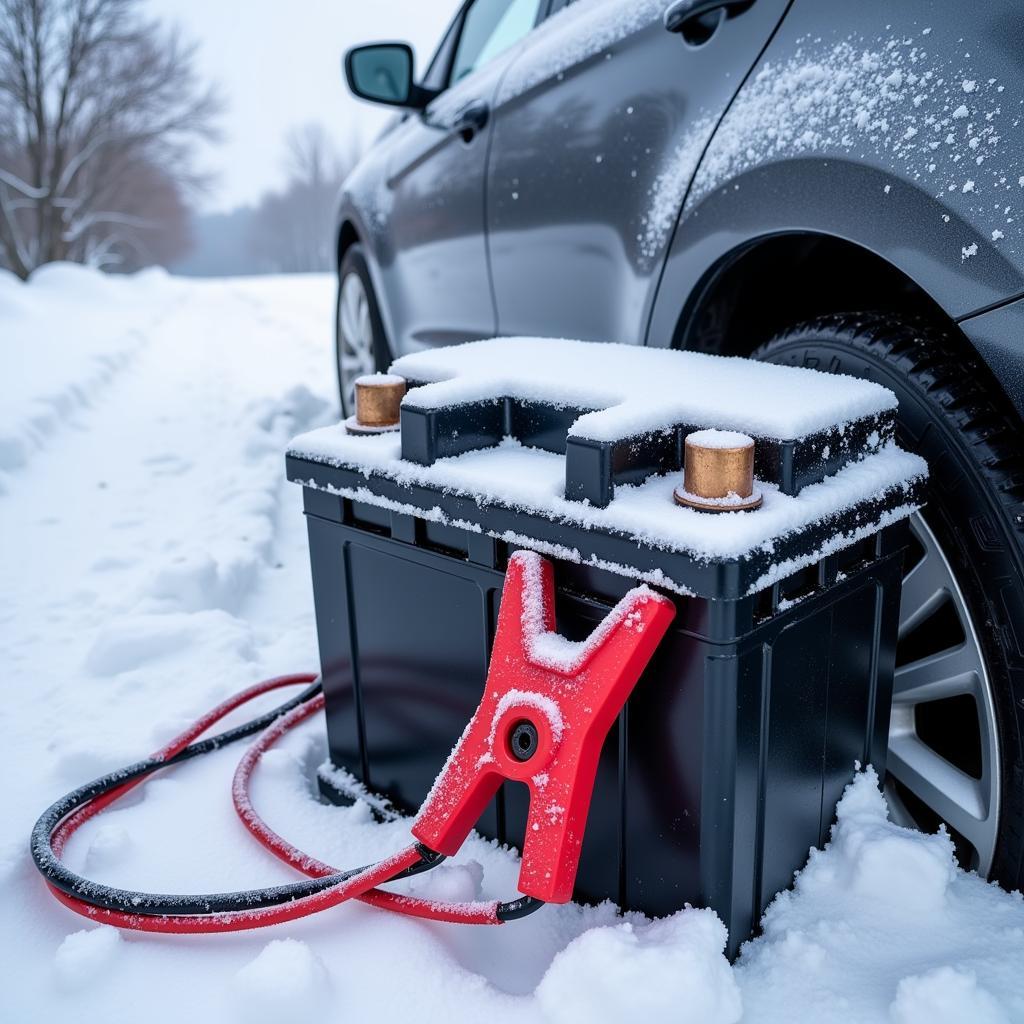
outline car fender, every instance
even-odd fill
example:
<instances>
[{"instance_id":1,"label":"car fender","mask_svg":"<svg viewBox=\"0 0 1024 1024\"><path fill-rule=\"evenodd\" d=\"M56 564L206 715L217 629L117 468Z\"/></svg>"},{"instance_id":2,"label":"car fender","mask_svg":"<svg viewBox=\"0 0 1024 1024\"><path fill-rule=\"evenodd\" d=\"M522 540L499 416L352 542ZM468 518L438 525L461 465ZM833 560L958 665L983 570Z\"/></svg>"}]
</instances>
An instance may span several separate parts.
<instances>
[{"instance_id":1,"label":"car fender","mask_svg":"<svg viewBox=\"0 0 1024 1024\"><path fill-rule=\"evenodd\" d=\"M1024 292L1022 266L960 210L912 182L854 160L806 156L755 167L729 179L692 204L688 202L676 230L657 291L647 331L648 344L670 345L683 310L722 268L746 248L769 236L792 233L823 234L851 242L885 259L918 285L955 321Z\"/></svg>"},{"instance_id":2,"label":"car fender","mask_svg":"<svg viewBox=\"0 0 1024 1024\"><path fill-rule=\"evenodd\" d=\"M688 310L698 310L700 296L740 254L767 238L792 231L840 239L873 254L899 270L955 322L959 322L1020 408L1024 408L1018 371L1024 347L1015 337L995 345L989 327L972 330L975 316L1024 296L1024 154L1019 127L1024 114L1024 71L1015 42L1024 32L1024 9L1018 3L994 2L967 9L952 0L897 5L871 0L852 5L833 0L795 0L779 30L736 95L701 157L680 211L660 281L649 301L645 337L648 344L667 345L686 335Z\"/></svg>"},{"instance_id":3,"label":"car fender","mask_svg":"<svg viewBox=\"0 0 1024 1024\"><path fill-rule=\"evenodd\" d=\"M387 185L386 167L389 148L387 138L381 138L362 158L344 181L337 201L336 234L337 270L340 276L340 267L343 256L343 234L346 224L350 225L363 249L369 274L378 302L378 306L386 338L394 337L392 321L387 302L379 300L385 293L382 269L393 257L390 227L391 192Z\"/></svg>"},{"instance_id":4,"label":"car fender","mask_svg":"<svg viewBox=\"0 0 1024 1024\"><path fill-rule=\"evenodd\" d=\"M895 6L872 0L855 5L795 0L781 27L714 132L679 208L680 212L647 323L647 343L671 344L684 309L715 274L746 248L769 236L794 232L827 235L850 242L886 260L922 289L953 320L962 320L1024 294L1024 156L1019 127L1024 113L1024 67L1012 42L1024 29L1024 8L1004 1L978 6L971 13L951 0Z\"/></svg>"}]
</instances>

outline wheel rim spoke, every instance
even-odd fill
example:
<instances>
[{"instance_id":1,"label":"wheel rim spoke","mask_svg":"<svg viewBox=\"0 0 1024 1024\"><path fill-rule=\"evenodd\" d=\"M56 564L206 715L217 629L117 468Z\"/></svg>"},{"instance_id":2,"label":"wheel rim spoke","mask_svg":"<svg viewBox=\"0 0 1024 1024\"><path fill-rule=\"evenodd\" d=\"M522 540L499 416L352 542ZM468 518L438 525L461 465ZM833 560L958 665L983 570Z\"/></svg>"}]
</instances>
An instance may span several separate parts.
<instances>
[{"instance_id":1,"label":"wheel rim spoke","mask_svg":"<svg viewBox=\"0 0 1024 1024\"><path fill-rule=\"evenodd\" d=\"M918 660L897 668L895 672L893 702L898 703L917 703L965 695L974 695L979 687L977 653L971 644L964 643L948 650Z\"/></svg>"},{"instance_id":2,"label":"wheel rim spoke","mask_svg":"<svg viewBox=\"0 0 1024 1024\"><path fill-rule=\"evenodd\" d=\"M912 802L905 802L891 780L896 780L974 848L971 866L987 874L994 853L999 802L999 756L994 703L981 645L955 576L928 524L918 515L911 520L911 528L924 554L906 575L901 599L899 643L907 654L922 636L927 647L941 641L948 622L929 619L949 601L963 632L954 645L905 662L896 669L889 742L887 791L893 819L903 825L916 824ZM952 732L938 733L937 749L917 731L922 705L941 708L936 702L972 696L976 714L960 716ZM974 778L943 754L954 756L961 743L969 743L972 734L955 730L972 730L975 740L980 739L980 778ZM951 736L956 746L945 750Z\"/></svg>"},{"instance_id":3,"label":"wheel rim spoke","mask_svg":"<svg viewBox=\"0 0 1024 1024\"><path fill-rule=\"evenodd\" d=\"M943 562L936 553L926 548L925 555L904 578L901 599L899 634L901 639L928 618L939 606L947 595L946 585L947 579Z\"/></svg>"},{"instance_id":4,"label":"wheel rim spoke","mask_svg":"<svg viewBox=\"0 0 1024 1024\"><path fill-rule=\"evenodd\" d=\"M344 279L341 288L338 317L339 351L339 372L347 407L351 409L354 395L354 381L361 375L374 372L375 366L374 341L367 294L359 275L351 271Z\"/></svg>"},{"instance_id":5,"label":"wheel rim spoke","mask_svg":"<svg viewBox=\"0 0 1024 1024\"><path fill-rule=\"evenodd\" d=\"M991 834L987 787L949 763L914 735L910 734L893 737L890 748L888 768L892 775L938 814L940 818L970 842L982 862L991 857Z\"/></svg>"},{"instance_id":6,"label":"wheel rim spoke","mask_svg":"<svg viewBox=\"0 0 1024 1024\"><path fill-rule=\"evenodd\" d=\"M358 306L357 319L357 334L360 343L361 365L364 372L371 372L373 368L372 331L370 321L368 303L364 293Z\"/></svg>"},{"instance_id":7,"label":"wheel rim spoke","mask_svg":"<svg viewBox=\"0 0 1024 1024\"><path fill-rule=\"evenodd\" d=\"M886 798L890 820L902 827L909 828L916 828L916 823L913 816L906 806L902 798L893 785L889 785L886 789Z\"/></svg>"}]
</instances>

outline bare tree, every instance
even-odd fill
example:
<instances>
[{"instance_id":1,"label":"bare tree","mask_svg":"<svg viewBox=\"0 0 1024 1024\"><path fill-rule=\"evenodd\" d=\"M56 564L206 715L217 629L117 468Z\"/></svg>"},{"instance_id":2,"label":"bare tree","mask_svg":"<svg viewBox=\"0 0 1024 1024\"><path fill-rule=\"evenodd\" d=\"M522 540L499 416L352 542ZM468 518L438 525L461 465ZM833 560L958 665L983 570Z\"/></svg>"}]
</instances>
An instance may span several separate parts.
<instances>
[{"instance_id":1,"label":"bare tree","mask_svg":"<svg viewBox=\"0 0 1024 1024\"><path fill-rule=\"evenodd\" d=\"M287 135L285 164L288 180L284 191L264 195L253 215L250 242L253 253L264 269L279 272L299 272L329 270L333 263L333 221L337 196L342 182L355 161L353 152L339 153L321 124L310 123L294 129Z\"/></svg>"},{"instance_id":2,"label":"bare tree","mask_svg":"<svg viewBox=\"0 0 1024 1024\"><path fill-rule=\"evenodd\" d=\"M315 188L326 182L334 183L345 174L350 161L342 158L322 125L314 121L292 128L286 138L286 156L285 165L291 180Z\"/></svg>"},{"instance_id":3,"label":"bare tree","mask_svg":"<svg viewBox=\"0 0 1024 1024\"><path fill-rule=\"evenodd\" d=\"M200 84L194 68L194 48L183 43L178 34L142 17L142 0L0 0L0 260L22 278L44 262L63 259L125 268L176 256L184 245L184 191L201 183L192 170L193 144L200 137L213 137L213 121L220 106L213 92Z\"/></svg>"}]
</instances>

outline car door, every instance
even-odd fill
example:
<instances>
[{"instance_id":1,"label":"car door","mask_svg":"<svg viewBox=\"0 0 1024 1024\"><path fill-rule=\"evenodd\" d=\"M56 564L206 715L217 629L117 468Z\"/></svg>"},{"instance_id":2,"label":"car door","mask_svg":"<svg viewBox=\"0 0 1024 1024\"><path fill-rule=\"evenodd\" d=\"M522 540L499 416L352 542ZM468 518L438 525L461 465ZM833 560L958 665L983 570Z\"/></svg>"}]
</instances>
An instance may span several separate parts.
<instances>
[{"instance_id":1,"label":"car door","mask_svg":"<svg viewBox=\"0 0 1024 1024\"><path fill-rule=\"evenodd\" d=\"M710 5L692 0L574 0L543 23L517 53L501 83L497 99L503 115L495 125L487 187L489 251L499 333L642 342L658 277L687 187L715 126L784 14L789 0L757 0ZM691 16L680 31L668 32L664 20L668 8Z\"/></svg>"},{"instance_id":2,"label":"car door","mask_svg":"<svg viewBox=\"0 0 1024 1024\"><path fill-rule=\"evenodd\" d=\"M390 244L380 259L396 355L425 346L494 335L496 322L487 263L484 212L485 172L496 88L517 44L534 26L547 6L545 0L470 0L453 27L447 54L443 48L425 83L442 90L423 112L406 116L390 141L386 170L389 205Z\"/></svg>"}]
</instances>

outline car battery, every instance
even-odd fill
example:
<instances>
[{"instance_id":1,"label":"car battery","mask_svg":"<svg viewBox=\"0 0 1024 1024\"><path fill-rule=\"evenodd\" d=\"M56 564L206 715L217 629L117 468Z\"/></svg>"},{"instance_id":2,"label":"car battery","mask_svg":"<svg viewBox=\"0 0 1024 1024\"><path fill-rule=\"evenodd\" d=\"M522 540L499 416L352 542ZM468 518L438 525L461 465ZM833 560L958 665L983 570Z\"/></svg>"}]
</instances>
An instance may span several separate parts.
<instances>
[{"instance_id":1,"label":"car battery","mask_svg":"<svg viewBox=\"0 0 1024 1024\"><path fill-rule=\"evenodd\" d=\"M730 956L752 934L766 905L827 837L836 803L858 762L885 771L906 521L921 504L926 465L894 444L895 397L876 384L806 369L662 349L544 339L497 339L412 354L396 361L391 374L364 380L370 417L311 432L293 440L287 458L288 478L303 485L331 765L320 784L332 800L363 787L409 814L418 808L481 698L509 554L520 547L539 551L555 563L557 631L572 641L587 637L628 589L642 580L676 601L677 616L603 746L580 862L575 898L663 916L689 903L711 907L728 927ZM698 470L689 468L686 439L708 430L741 432L752 440L756 493L728 494L712 512L686 500ZM482 835L521 846L529 796L524 785L506 782L479 822Z\"/></svg>"}]
</instances>

